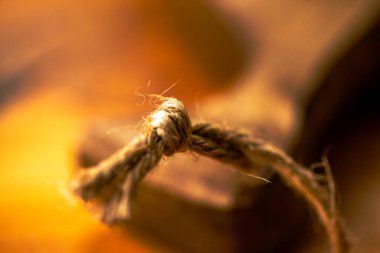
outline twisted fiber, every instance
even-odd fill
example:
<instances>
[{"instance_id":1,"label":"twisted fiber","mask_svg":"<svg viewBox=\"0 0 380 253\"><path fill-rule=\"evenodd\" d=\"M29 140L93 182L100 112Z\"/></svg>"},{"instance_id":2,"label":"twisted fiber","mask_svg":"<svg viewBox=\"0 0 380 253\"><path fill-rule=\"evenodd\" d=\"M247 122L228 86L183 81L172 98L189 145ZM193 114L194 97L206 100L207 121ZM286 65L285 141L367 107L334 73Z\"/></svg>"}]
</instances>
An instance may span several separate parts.
<instances>
[{"instance_id":1,"label":"twisted fiber","mask_svg":"<svg viewBox=\"0 0 380 253\"><path fill-rule=\"evenodd\" d=\"M206 123L197 124L191 127L191 122L185 108L181 102L173 98L158 98L162 103L156 110L145 119L141 133L132 142L110 157L95 167L79 171L72 182L73 190L86 202L95 203L99 208L103 222L113 224L127 219L130 215L131 201L139 183L149 171L157 165L163 156L170 156L178 152L189 150L234 166L247 172L257 169L268 167L277 172L285 183L296 192L302 196L317 214L327 233L332 246L332 252L338 253L347 251L347 246L343 231L339 225L339 221L335 205L334 186L330 171L329 170L326 177L319 177L309 170L298 164L282 151L265 141L256 138L247 133L231 129L225 129ZM327 186L320 183L321 179L327 181Z\"/></svg>"},{"instance_id":2,"label":"twisted fiber","mask_svg":"<svg viewBox=\"0 0 380 253\"><path fill-rule=\"evenodd\" d=\"M335 194L334 183L326 160L324 164L328 176L320 178L311 171L305 168L294 161L284 152L269 143L233 129L225 130L207 123L203 123L194 126L191 138L192 150L201 154L232 165L247 172L264 167L269 167L280 175L283 181L291 188L303 197L315 211L326 230L328 236L332 246L332 252L336 253L348 251L348 244L338 216L335 204ZM327 180L327 188L319 182Z\"/></svg>"}]
</instances>

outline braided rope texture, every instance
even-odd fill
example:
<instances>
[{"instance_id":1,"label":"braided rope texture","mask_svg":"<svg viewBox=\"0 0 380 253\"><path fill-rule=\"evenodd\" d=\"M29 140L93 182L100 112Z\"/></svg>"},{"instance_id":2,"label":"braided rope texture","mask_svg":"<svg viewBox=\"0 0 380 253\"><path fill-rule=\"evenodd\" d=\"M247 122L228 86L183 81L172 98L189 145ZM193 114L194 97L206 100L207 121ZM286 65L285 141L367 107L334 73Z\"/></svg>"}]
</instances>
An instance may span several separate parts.
<instances>
[{"instance_id":1,"label":"braided rope texture","mask_svg":"<svg viewBox=\"0 0 380 253\"><path fill-rule=\"evenodd\" d=\"M78 170L71 183L72 189L84 202L93 204L98 207L102 221L108 224L114 224L125 221L130 217L133 200L139 183L160 161L165 156L172 156L177 152L192 151L231 165L248 173L261 168L270 168L279 174L283 182L304 198L317 215L327 234L331 245L331 252L338 253L347 252L348 246L336 207L334 182L326 159L324 163L326 171L325 176L318 175L297 163L283 151L269 143L240 130L228 129L207 123L202 123L193 125L183 104L175 98L158 97L160 104L155 111L145 118L140 134L127 145L111 156L92 168Z\"/></svg>"}]
</instances>

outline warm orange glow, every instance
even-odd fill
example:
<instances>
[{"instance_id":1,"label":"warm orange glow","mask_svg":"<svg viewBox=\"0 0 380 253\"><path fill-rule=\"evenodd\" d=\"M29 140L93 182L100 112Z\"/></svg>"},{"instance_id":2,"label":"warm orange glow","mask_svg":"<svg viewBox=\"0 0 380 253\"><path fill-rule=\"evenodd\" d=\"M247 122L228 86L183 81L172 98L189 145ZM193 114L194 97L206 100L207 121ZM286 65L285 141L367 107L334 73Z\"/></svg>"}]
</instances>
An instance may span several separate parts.
<instances>
[{"instance_id":1,"label":"warm orange glow","mask_svg":"<svg viewBox=\"0 0 380 253\"><path fill-rule=\"evenodd\" d=\"M56 94L49 93L45 95L33 97L16 104L0 118L0 148L2 156L0 160L0 192L2 192L0 200L0 223L2 227L0 234L0 251L5 252L92 252L108 252L109 248L116 247L127 252L151 252L147 248L123 235L117 230L107 228L92 218L84 208L70 194L66 189L67 182L73 161L73 140L83 120L75 109L69 106Z\"/></svg>"}]
</instances>

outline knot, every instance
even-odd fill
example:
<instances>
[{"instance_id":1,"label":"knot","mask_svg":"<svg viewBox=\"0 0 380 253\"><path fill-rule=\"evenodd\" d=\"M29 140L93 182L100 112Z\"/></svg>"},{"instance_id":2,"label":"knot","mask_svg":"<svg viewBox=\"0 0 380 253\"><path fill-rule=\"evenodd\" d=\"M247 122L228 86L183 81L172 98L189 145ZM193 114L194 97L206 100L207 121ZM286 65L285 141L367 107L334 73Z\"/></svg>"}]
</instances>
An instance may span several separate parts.
<instances>
[{"instance_id":1,"label":"knot","mask_svg":"<svg viewBox=\"0 0 380 253\"><path fill-rule=\"evenodd\" d=\"M191 122L184 106L181 102L173 98L167 98L159 97L160 104L157 109L146 118L143 123L142 132L127 145L94 167L84 170L80 170L72 182L72 187L75 193L92 206L93 210L98 213L104 222L111 224L127 219L130 214L130 203L137 188L138 184L147 173L156 166L164 155L169 156L173 155L176 151L184 151L188 149L191 135Z\"/></svg>"},{"instance_id":2,"label":"knot","mask_svg":"<svg viewBox=\"0 0 380 253\"><path fill-rule=\"evenodd\" d=\"M102 220L107 223L112 224L125 220L130 216L132 199L139 183L147 173L157 166L163 155L170 156L179 151L189 150L232 165L247 172L247 169L255 169L258 165L264 168L271 168L279 174L283 181L297 192L301 194L309 204L316 212L328 235L334 252L338 253L345 252L346 244L344 232L340 226L340 220L336 209L334 184L328 162L324 166L326 171L327 187L319 183L319 178L306 168L292 160L286 153L267 142L256 138L245 132L233 130L229 130L206 123L196 125L192 127L187 111L181 102L173 98L163 98L158 98L162 104L151 114L147 117L143 125L143 132L127 145L94 167L79 171L72 183L73 189L85 202L96 205Z\"/></svg>"},{"instance_id":3,"label":"knot","mask_svg":"<svg viewBox=\"0 0 380 253\"><path fill-rule=\"evenodd\" d=\"M162 104L152 113L148 116L143 125L148 143L156 143L162 141L165 156L170 156L179 151L186 151L189 145L191 133L191 122L183 103L173 98L164 98Z\"/></svg>"}]
</instances>

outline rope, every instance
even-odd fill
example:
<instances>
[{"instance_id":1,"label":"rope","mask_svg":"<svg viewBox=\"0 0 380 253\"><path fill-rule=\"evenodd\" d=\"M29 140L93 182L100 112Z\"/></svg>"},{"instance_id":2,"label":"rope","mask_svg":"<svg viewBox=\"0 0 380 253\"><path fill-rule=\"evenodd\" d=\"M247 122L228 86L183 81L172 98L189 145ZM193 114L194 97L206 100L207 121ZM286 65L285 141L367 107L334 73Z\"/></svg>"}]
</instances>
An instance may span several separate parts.
<instances>
[{"instance_id":1,"label":"rope","mask_svg":"<svg viewBox=\"0 0 380 253\"><path fill-rule=\"evenodd\" d=\"M267 142L242 131L234 129L227 129L207 123L202 123L192 126L189 116L183 104L176 99L159 97L161 103L156 110L145 119L140 134L127 145L117 152L94 167L81 170L76 174L72 182L73 191L84 201L94 203L100 207L102 221L108 224L113 224L124 221L130 217L133 201L139 182L159 163L163 156L172 156L177 152L192 151L231 165L246 172L261 168L268 167L279 174L284 183L304 198L316 213L328 236L331 246L332 252L337 253L346 252L348 247L339 219L335 203L335 189L329 166L325 166L326 176L317 175L296 162L280 149Z\"/></svg>"}]
</instances>

